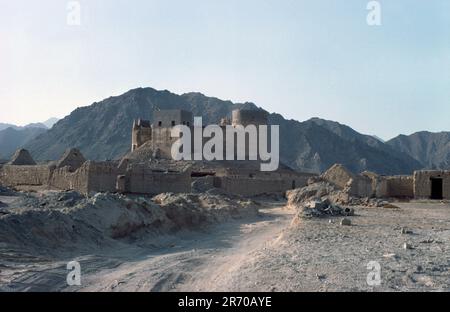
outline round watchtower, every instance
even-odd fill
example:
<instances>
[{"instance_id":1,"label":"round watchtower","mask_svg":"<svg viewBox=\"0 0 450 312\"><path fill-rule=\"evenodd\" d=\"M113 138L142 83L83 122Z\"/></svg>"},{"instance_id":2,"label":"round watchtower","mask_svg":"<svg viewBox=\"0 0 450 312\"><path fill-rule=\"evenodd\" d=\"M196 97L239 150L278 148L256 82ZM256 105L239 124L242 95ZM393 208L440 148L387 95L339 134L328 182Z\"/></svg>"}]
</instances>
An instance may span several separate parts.
<instances>
[{"instance_id":1,"label":"round watchtower","mask_svg":"<svg viewBox=\"0 0 450 312\"><path fill-rule=\"evenodd\" d=\"M267 125L267 121L268 113L263 110L245 110L237 109L232 111L232 125L241 125L245 126L250 125Z\"/></svg>"}]
</instances>

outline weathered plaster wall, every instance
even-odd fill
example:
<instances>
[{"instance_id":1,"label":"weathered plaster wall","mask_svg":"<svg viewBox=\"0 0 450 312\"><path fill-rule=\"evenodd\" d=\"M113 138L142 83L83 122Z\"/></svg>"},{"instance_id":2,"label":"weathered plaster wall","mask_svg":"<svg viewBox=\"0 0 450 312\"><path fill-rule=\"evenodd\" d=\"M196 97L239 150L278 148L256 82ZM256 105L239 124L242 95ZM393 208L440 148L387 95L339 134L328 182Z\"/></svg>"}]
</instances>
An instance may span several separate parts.
<instances>
[{"instance_id":1,"label":"weathered plaster wall","mask_svg":"<svg viewBox=\"0 0 450 312\"><path fill-rule=\"evenodd\" d=\"M443 195L444 199L450 199L450 171L416 171L414 174L414 189L415 197L420 199L431 198L431 178L443 178Z\"/></svg>"}]
</instances>

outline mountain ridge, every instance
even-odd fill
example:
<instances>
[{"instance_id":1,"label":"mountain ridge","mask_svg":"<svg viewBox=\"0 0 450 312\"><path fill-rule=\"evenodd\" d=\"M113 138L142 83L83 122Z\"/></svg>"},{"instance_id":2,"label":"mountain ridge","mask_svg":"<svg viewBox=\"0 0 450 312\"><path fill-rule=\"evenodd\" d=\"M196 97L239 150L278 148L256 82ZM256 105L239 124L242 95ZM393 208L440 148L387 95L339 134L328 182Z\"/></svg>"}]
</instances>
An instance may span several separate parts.
<instances>
[{"instance_id":1,"label":"mountain ridge","mask_svg":"<svg viewBox=\"0 0 450 312\"><path fill-rule=\"evenodd\" d=\"M450 169L450 132L444 132L446 131L438 132L420 131L409 135L400 135L388 141L387 144L399 151L409 155L423 164L426 169Z\"/></svg>"},{"instance_id":2,"label":"mountain ridge","mask_svg":"<svg viewBox=\"0 0 450 312\"><path fill-rule=\"evenodd\" d=\"M88 159L98 160L117 159L127 153L131 147L131 128L133 119L142 118L151 120L153 111L157 109L183 109L191 111L194 116L202 116L204 124L218 123L222 117L231 116L231 111L237 108L246 109L262 109L252 102L238 103L207 96L198 92L191 92L178 95L167 90L159 91L152 88L136 88L117 96L113 96L87 106L77 108L70 114L59 121L50 129L25 145L37 160L50 160L59 158L66 148L79 148ZM318 119L303 121L287 120L279 114L273 112L269 117L269 124L280 124L280 156L282 162L298 170L313 172L322 172L338 161L356 172L369 170L384 174L404 174L423 167L420 163L405 153L396 153L392 148L370 136L360 134L349 127L335 122Z\"/></svg>"}]
</instances>

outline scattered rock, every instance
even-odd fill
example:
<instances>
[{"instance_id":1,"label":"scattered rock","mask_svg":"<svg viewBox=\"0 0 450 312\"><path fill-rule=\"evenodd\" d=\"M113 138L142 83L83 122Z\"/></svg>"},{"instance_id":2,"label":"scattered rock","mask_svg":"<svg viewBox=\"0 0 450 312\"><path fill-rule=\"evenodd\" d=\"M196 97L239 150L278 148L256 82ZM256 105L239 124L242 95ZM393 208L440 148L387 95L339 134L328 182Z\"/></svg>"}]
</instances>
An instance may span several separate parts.
<instances>
[{"instance_id":1,"label":"scattered rock","mask_svg":"<svg viewBox=\"0 0 450 312\"><path fill-rule=\"evenodd\" d=\"M399 209L401 208L397 206L390 203L386 203L388 204L384 204L382 207L384 208L395 209Z\"/></svg>"},{"instance_id":2,"label":"scattered rock","mask_svg":"<svg viewBox=\"0 0 450 312\"><path fill-rule=\"evenodd\" d=\"M387 253L389 254L384 254L383 257L386 258L391 258L395 259L399 257L394 253Z\"/></svg>"},{"instance_id":3,"label":"scattered rock","mask_svg":"<svg viewBox=\"0 0 450 312\"><path fill-rule=\"evenodd\" d=\"M5 187L0 185L0 196L13 196L17 195L17 192L14 191L9 188Z\"/></svg>"},{"instance_id":4,"label":"scattered rock","mask_svg":"<svg viewBox=\"0 0 450 312\"><path fill-rule=\"evenodd\" d=\"M326 275L324 274L316 274L317 279L321 281L322 280L326 279Z\"/></svg>"},{"instance_id":5,"label":"scattered rock","mask_svg":"<svg viewBox=\"0 0 450 312\"><path fill-rule=\"evenodd\" d=\"M405 227L402 227L401 230L401 234L412 234L412 231Z\"/></svg>"},{"instance_id":6,"label":"scattered rock","mask_svg":"<svg viewBox=\"0 0 450 312\"><path fill-rule=\"evenodd\" d=\"M408 250L414 249L412 245L408 243L404 243L403 245L403 249Z\"/></svg>"},{"instance_id":7,"label":"scattered rock","mask_svg":"<svg viewBox=\"0 0 450 312\"><path fill-rule=\"evenodd\" d=\"M345 218L341 220L340 225L343 226L351 226L352 224L350 219Z\"/></svg>"}]
</instances>

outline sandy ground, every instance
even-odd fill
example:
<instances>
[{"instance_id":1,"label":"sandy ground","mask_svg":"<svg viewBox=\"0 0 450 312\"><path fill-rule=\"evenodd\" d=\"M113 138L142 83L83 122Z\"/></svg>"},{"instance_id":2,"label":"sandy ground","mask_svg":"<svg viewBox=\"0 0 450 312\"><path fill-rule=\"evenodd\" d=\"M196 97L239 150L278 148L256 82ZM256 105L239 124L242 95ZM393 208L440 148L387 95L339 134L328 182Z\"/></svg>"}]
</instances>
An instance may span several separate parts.
<instances>
[{"instance_id":1,"label":"sandy ground","mask_svg":"<svg viewBox=\"0 0 450 312\"><path fill-rule=\"evenodd\" d=\"M29 290L40 291L450 291L450 204L425 202L397 203L400 208L357 208L351 226L339 226L340 218L304 220L300 224L290 225L295 211L286 209L282 203L266 203L260 210L260 215L232 221L204 229L200 232L188 232L143 242L134 246L99 250L96 254L69 258L55 262L47 259L13 252L8 259L7 250L3 249L0 285L9 285L6 290L25 291ZM72 260L80 261L82 272L82 286L66 286L66 263ZM366 266L372 260L380 264L380 285L368 286L367 277L371 271ZM15 264L13 270L8 268L8 261ZM408 243L411 249L404 249L404 243ZM407 234L402 233L402 228L408 228ZM22 269L16 264L21 263Z\"/></svg>"}]
</instances>

